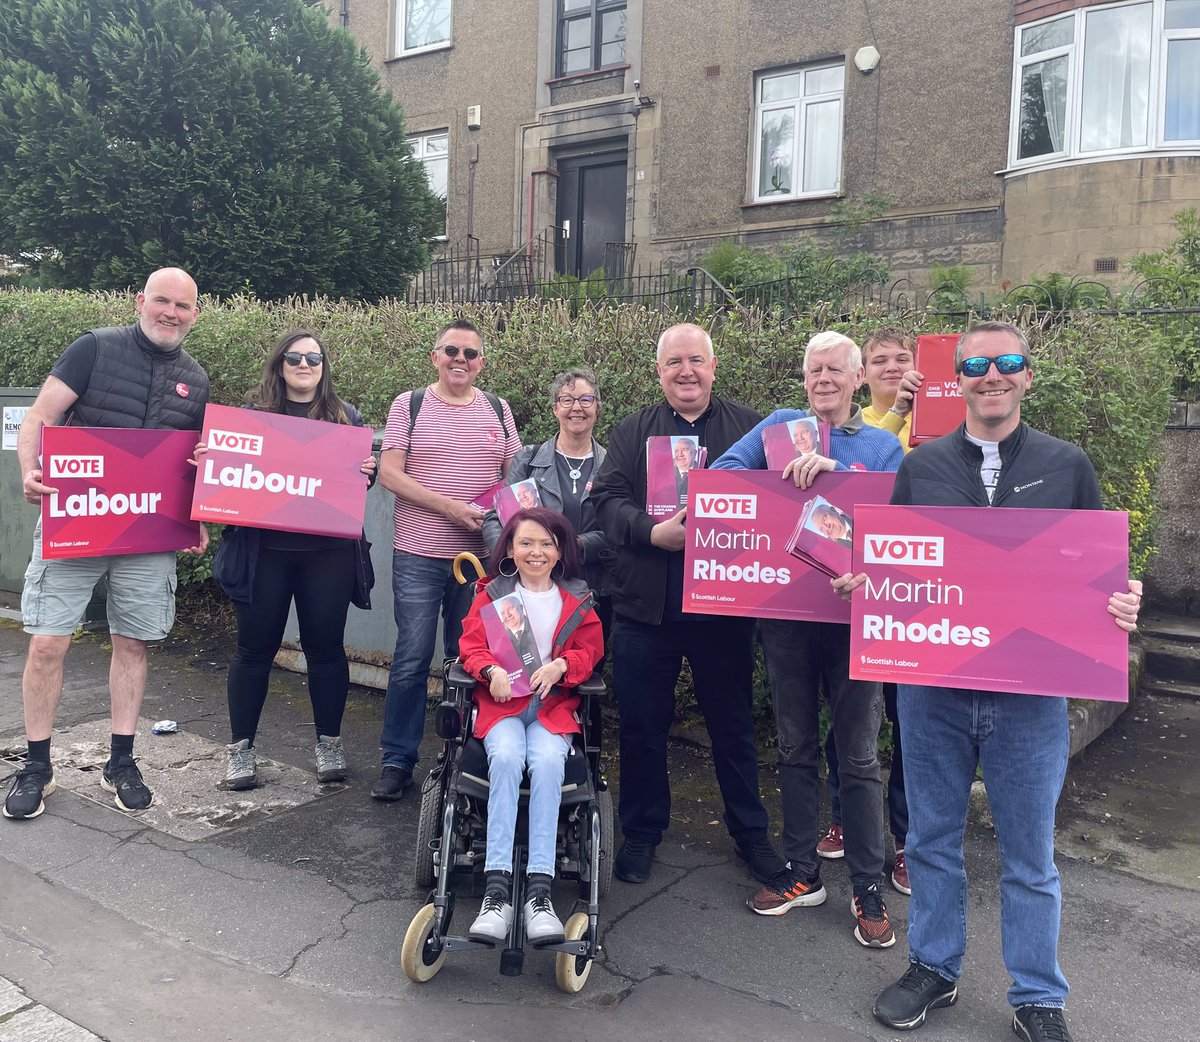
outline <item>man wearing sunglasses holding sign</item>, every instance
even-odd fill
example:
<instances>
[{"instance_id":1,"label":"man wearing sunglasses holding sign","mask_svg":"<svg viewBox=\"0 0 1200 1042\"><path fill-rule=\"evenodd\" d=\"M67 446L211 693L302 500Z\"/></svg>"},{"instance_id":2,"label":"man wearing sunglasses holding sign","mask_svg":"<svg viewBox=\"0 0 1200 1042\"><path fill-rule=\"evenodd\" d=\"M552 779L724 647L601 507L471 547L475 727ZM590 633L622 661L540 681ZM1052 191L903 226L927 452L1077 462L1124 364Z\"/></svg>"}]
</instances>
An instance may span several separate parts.
<instances>
[{"instance_id":1,"label":"man wearing sunglasses holding sign","mask_svg":"<svg viewBox=\"0 0 1200 1042\"><path fill-rule=\"evenodd\" d=\"M445 655L456 656L462 621L472 601L472 587L457 583L452 573L453 558L467 550L482 558L488 554L481 534L485 511L474 503L502 480L521 445L508 403L473 386L485 363L481 333L471 322L459 318L440 331L430 357L438 379L427 387L403 393L392 404L382 445L380 480L395 495L393 585L397 640L390 671L384 711L381 777L372 790L374 799L398 801L411 783L423 732L429 673L441 614Z\"/></svg>"},{"instance_id":2,"label":"man wearing sunglasses holding sign","mask_svg":"<svg viewBox=\"0 0 1200 1042\"><path fill-rule=\"evenodd\" d=\"M1055 807L1065 778L1070 741L1066 698L901 685L899 699L909 813L907 856L912 885L908 932L910 966L902 978L879 994L873 1012L880 1022L897 1029L919 1028L930 1010L955 1004L966 943L966 881L963 842L968 800L977 765L982 764L1000 852L1002 954L1013 983L1008 991L1015 1034L1029 1042L1072 1042L1062 1011L1069 988L1058 962L1061 892L1053 855ZM1028 340L1018 328L1005 323L980 322L959 340L955 364L967 412L966 421L956 431L918 447L906 457L897 475L892 504L1100 510L1103 506L1094 470L1083 450L1028 427L1021 419L1021 403L1033 380ZM1142 584L1130 579L1127 590L1112 594L1107 608L1119 628L1131 632L1136 628ZM834 586L846 595L865 581L865 574L834 579Z\"/></svg>"}]
</instances>

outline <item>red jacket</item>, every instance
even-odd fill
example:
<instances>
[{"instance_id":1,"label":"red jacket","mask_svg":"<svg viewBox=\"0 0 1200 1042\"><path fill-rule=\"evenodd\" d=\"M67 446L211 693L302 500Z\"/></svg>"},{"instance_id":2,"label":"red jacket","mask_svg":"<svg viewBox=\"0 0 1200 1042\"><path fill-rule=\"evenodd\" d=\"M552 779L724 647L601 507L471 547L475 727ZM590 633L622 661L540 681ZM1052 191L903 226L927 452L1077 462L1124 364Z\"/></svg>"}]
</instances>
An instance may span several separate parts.
<instances>
[{"instance_id":1,"label":"red jacket","mask_svg":"<svg viewBox=\"0 0 1200 1042\"><path fill-rule=\"evenodd\" d=\"M582 580L556 581L562 597L563 605L553 642L552 658L563 658L567 663L567 671L561 683L542 699L537 718L552 733L563 735L581 731L577 714L580 698L573 688L590 677L604 655L601 623L592 606L591 594ZM475 687L474 700L479 708L475 726L475 735L482 738L499 720L520 714L527 705L525 698L515 698L503 703L495 702L480 675L488 665L499 665L488 646L481 610L489 602L512 593L518 583L515 577L498 576L480 581L477 594L464 620L459 650L463 668L481 682Z\"/></svg>"}]
</instances>

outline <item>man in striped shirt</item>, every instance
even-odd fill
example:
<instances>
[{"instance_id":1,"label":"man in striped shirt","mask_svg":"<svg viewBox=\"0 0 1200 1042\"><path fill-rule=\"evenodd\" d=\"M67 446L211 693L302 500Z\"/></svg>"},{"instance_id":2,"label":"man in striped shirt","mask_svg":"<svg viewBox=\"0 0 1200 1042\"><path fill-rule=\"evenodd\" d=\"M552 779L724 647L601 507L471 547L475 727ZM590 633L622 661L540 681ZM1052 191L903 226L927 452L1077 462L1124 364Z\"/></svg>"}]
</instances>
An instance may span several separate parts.
<instances>
[{"instance_id":1,"label":"man in striped shirt","mask_svg":"<svg viewBox=\"0 0 1200 1042\"><path fill-rule=\"evenodd\" d=\"M471 602L471 586L458 584L451 573L454 556L467 550L483 558L487 553L481 532L485 511L473 503L502 480L521 445L508 403L473 386L485 363L481 334L471 322L459 318L440 331L431 354L438 380L419 392L403 392L392 404L382 445L380 481L395 494L393 586L397 639L389 676L381 741L383 771L371 794L379 800L398 801L411 783L423 732L429 673L441 614L446 656L456 655L462 622Z\"/></svg>"}]
</instances>

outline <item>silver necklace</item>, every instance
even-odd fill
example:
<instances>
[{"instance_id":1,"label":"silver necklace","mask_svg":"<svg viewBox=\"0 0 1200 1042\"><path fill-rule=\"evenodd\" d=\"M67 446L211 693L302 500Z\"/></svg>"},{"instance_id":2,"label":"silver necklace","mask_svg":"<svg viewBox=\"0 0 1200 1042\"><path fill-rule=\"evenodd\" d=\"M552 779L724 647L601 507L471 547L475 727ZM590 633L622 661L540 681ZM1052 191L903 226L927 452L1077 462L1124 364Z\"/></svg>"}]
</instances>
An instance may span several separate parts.
<instances>
[{"instance_id":1,"label":"silver necklace","mask_svg":"<svg viewBox=\"0 0 1200 1042\"><path fill-rule=\"evenodd\" d=\"M577 483L582 475L582 466L589 459L593 458L593 453L589 451L585 456L579 458L577 463L576 458L567 456L566 454L556 448L557 454L562 457L569 467L568 475L572 482L572 495L578 495Z\"/></svg>"}]
</instances>

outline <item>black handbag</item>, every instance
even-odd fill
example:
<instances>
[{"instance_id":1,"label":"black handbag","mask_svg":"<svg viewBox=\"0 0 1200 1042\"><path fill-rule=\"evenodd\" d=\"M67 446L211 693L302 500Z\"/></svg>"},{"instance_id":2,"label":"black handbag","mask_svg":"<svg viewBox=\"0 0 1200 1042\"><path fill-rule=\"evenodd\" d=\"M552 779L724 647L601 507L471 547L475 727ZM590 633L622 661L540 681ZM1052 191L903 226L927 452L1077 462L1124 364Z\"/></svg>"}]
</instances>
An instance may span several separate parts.
<instances>
[{"instance_id":1,"label":"black handbag","mask_svg":"<svg viewBox=\"0 0 1200 1042\"><path fill-rule=\"evenodd\" d=\"M372 544L367 540L364 529L363 535L354 544L355 572L355 580L350 603L363 610L371 610L370 594L375 584L375 576L370 552Z\"/></svg>"}]
</instances>

